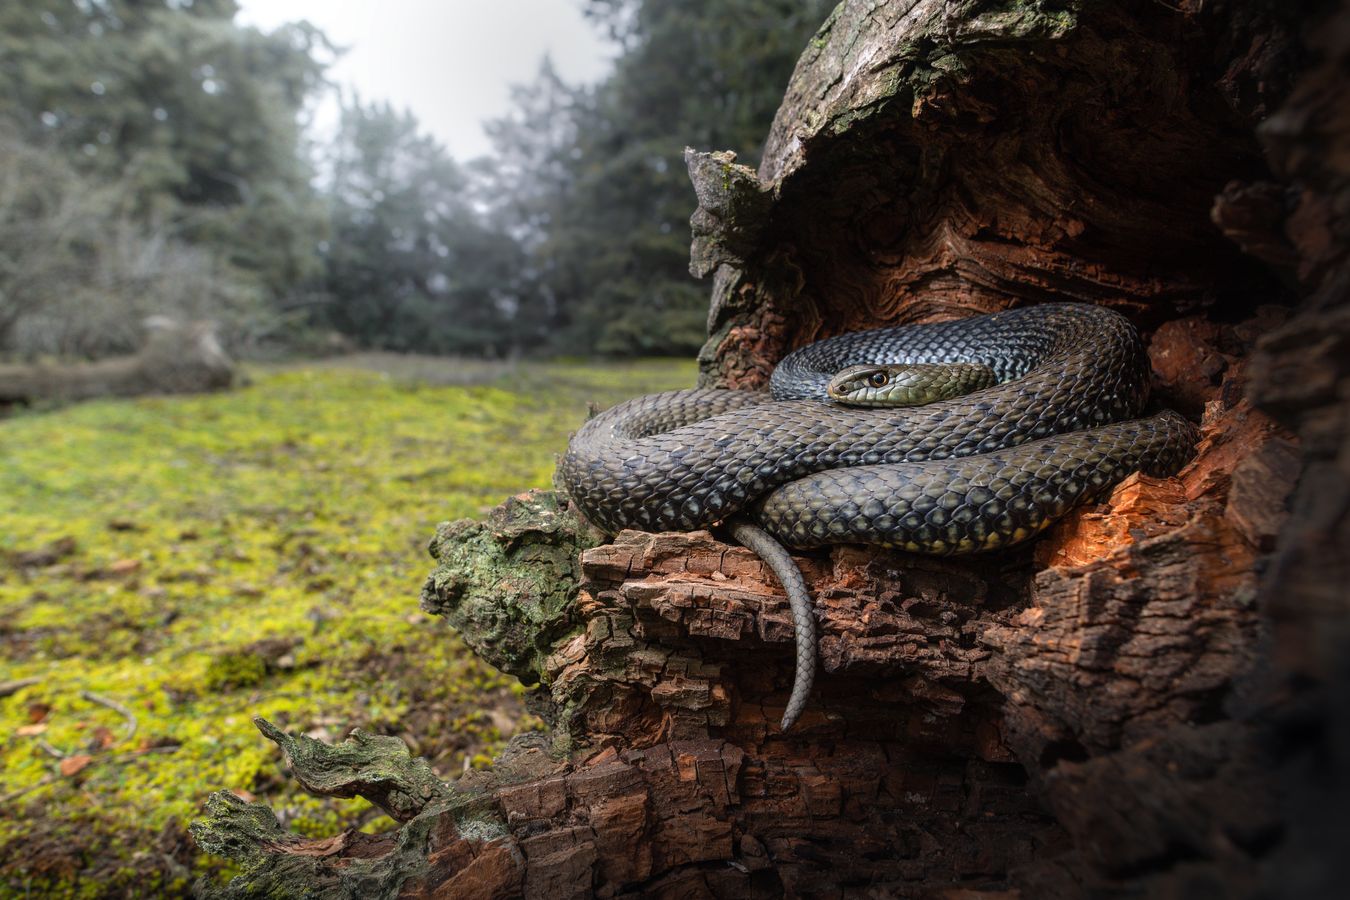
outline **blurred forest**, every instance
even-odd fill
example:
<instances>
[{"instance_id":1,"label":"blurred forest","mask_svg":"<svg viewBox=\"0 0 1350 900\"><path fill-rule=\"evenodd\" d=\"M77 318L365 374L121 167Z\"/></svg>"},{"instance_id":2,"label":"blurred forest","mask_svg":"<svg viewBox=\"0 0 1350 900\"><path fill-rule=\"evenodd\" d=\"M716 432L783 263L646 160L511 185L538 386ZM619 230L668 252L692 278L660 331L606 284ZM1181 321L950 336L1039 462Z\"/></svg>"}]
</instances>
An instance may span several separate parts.
<instances>
[{"instance_id":1,"label":"blurred forest","mask_svg":"<svg viewBox=\"0 0 1350 900\"><path fill-rule=\"evenodd\" d=\"M131 350L141 342L140 319L152 314L214 319L235 354L307 353L337 346L493 357L521 354L641 355L687 353L703 341L707 291L688 275L688 216L696 206L681 157L683 147L735 150L753 165L797 55L832 6L819 0L588 0L584 11L619 49L612 75L594 86L569 86L545 60L534 82L516 89L513 112L490 126L495 155L463 165L423 131L410 113L348 97L332 143L318 143L303 129L304 115L320 92L334 90L324 73L341 49L303 22L268 33L236 25L234 0L31 0L0 5L0 355L21 360L53 355L89 358Z\"/></svg>"}]
</instances>

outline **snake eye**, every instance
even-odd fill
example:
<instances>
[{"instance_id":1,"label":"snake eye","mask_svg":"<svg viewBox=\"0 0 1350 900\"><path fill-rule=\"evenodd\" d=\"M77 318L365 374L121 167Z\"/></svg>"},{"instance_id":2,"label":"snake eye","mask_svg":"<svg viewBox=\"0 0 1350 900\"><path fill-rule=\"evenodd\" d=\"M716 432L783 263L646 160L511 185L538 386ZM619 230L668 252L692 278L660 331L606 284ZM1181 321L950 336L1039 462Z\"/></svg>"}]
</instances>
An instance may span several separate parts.
<instances>
[{"instance_id":1,"label":"snake eye","mask_svg":"<svg viewBox=\"0 0 1350 900\"><path fill-rule=\"evenodd\" d=\"M878 388L885 386L888 381L887 375L883 372L878 371L869 375L867 380L869 385Z\"/></svg>"}]
</instances>

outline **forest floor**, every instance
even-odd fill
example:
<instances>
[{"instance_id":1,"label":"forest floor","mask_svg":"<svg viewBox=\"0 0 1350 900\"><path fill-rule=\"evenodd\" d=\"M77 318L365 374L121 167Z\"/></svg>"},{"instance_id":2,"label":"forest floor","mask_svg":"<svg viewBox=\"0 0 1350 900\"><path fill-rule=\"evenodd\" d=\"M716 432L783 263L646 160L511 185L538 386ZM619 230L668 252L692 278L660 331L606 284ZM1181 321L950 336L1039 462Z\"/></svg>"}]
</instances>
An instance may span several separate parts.
<instances>
[{"instance_id":1,"label":"forest floor","mask_svg":"<svg viewBox=\"0 0 1350 900\"><path fill-rule=\"evenodd\" d=\"M693 362L653 361L624 365L486 364L369 355L319 364L254 370L252 385L224 394L97 402L0 421L0 895L93 897L176 893L219 864L196 851L185 831L210 792L222 788L269 803L288 828L315 835L391 826L364 802L311 798L282 776L280 754L249 722L254 715L325 740L339 740L353 728L400 736L446 778L488 761L514 731L540 725L523 712L520 686L470 655L449 628L418 611L418 590L431 565L425 547L438 521L478 515L510 494L550 482L555 459L593 401L605 406L636 394L693 385Z\"/></svg>"}]
</instances>

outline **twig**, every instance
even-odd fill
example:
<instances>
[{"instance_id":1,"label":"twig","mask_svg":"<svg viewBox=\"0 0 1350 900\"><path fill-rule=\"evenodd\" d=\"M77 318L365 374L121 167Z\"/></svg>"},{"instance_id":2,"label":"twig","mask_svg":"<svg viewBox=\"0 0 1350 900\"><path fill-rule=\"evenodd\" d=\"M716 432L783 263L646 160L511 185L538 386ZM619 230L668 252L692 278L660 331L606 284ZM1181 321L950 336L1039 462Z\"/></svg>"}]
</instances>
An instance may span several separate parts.
<instances>
[{"instance_id":1,"label":"twig","mask_svg":"<svg viewBox=\"0 0 1350 900\"><path fill-rule=\"evenodd\" d=\"M89 691L81 691L80 696L86 700L104 706L121 714L127 720L127 725L123 740L128 741L136 734L138 727L137 718L129 708L115 701Z\"/></svg>"},{"instance_id":2,"label":"twig","mask_svg":"<svg viewBox=\"0 0 1350 900\"><path fill-rule=\"evenodd\" d=\"M88 765L101 762L116 763L128 762L132 759L152 754L173 753L180 749L181 745L153 747L119 753L92 754L89 758ZM35 783L0 796L0 807L42 787L46 786L57 780L55 774L49 773ZM65 759L69 756L43 740L36 742L48 753L60 759Z\"/></svg>"},{"instance_id":3,"label":"twig","mask_svg":"<svg viewBox=\"0 0 1350 900\"><path fill-rule=\"evenodd\" d=\"M23 689L40 683L43 679L36 677L30 677L4 682L0 682L0 698L7 697Z\"/></svg>"},{"instance_id":4,"label":"twig","mask_svg":"<svg viewBox=\"0 0 1350 900\"><path fill-rule=\"evenodd\" d=\"M33 791L50 784L56 780L54 775L48 774L38 781L28 786L0 796L0 805L7 804Z\"/></svg>"},{"instance_id":5,"label":"twig","mask_svg":"<svg viewBox=\"0 0 1350 900\"><path fill-rule=\"evenodd\" d=\"M99 756L94 757L95 762L102 760L113 762L119 762L151 754L173 753L181 749L181 745L173 745L169 746L159 746Z\"/></svg>"},{"instance_id":6,"label":"twig","mask_svg":"<svg viewBox=\"0 0 1350 900\"><path fill-rule=\"evenodd\" d=\"M70 754L66 752L62 751L55 747L44 739L39 738L36 742L40 748L53 757L59 759L66 759Z\"/></svg>"}]
</instances>

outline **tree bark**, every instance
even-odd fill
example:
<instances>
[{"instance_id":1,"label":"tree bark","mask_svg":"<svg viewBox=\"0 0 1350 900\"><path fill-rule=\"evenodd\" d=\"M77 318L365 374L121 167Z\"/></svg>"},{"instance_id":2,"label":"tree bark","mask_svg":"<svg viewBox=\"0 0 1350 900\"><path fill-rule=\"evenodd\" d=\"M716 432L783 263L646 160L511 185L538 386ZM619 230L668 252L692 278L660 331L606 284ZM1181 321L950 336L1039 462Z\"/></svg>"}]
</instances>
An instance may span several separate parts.
<instances>
[{"instance_id":1,"label":"tree bark","mask_svg":"<svg viewBox=\"0 0 1350 900\"><path fill-rule=\"evenodd\" d=\"M1350 130L1342 76L1350 62L1350 4L1324 5L1305 30L1265 3L875 3L847 0L806 49L755 173L721 152L687 154L699 201L691 268L714 279L709 341L701 356L703 383L758 388L784 352L823 336L890 323L928 321L1057 298L1105 304L1130 315L1148 339L1158 401L1202 423L1197 459L1174 479L1130 478L1103 503L1073 513L1030 549L948 561L851 546L798 557L821 617L823 674L805 716L788 735L776 729L792 681L791 616L774 580L752 555L709 534L621 534L606 544L551 491L520 495L479 523L451 523L437 533L423 607L449 617L477 653L529 683L551 733L518 738L493 768L442 786L396 749L361 735L333 749L268 729L311 791L368 796L404 824L396 834L308 840L282 832L264 808L219 795L195 833L201 845L244 863L223 895L528 897L836 897L1329 896L1343 884L1346 733L1350 733L1350 628L1344 584L1350 583Z\"/></svg>"}]
</instances>

